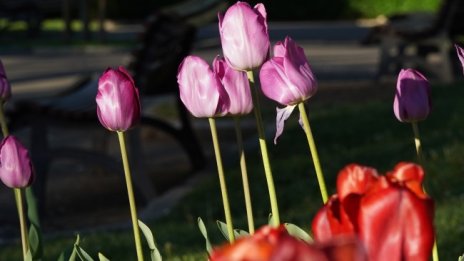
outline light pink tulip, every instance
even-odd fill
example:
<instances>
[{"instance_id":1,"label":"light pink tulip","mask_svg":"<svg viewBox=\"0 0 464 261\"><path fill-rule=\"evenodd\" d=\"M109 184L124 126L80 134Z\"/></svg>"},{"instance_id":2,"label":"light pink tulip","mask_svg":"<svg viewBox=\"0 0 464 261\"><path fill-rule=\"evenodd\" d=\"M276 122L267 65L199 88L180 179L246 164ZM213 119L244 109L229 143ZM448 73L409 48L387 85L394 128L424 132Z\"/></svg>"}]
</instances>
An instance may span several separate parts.
<instances>
[{"instance_id":1,"label":"light pink tulip","mask_svg":"<svg viewBox=\"0 0 464 261\"><path fill-rule=\"evenodd\" d=\"M239 1L228 9L224 15L219 14L219 28L221 39L223 53L227 61L234 69L239 70L248 71L261 66L268 57L270 44L266 18L267 16L265 8L263 4L257 4L253 9L248 3Z\"/></svg>"},{"instance_id":2,"label":"light pink tulip","mask_svg":"<svg viewBox=\"0 0 464 261\"><path fill-rule=\"evenodd\" d=\"M11 188L23 188L27 187L32 183L33 179L33 170L29 154L26 148L13 136L8 136L4 138L0 146L0 178L5 185Z\"/></svg>"},{"instance_id":3,"label":"light pink tulip","mask_svg":"<svg viewBox=\"0 0 464 261\"><path fill-rule=\"evenodd\" d=\"M217 76L220 80L224 87L225 91L226 91L230 101L229 107L226 112L230 115L244 115L250 113L253 108L253 104L249 82L246 73L242 71L238 71L233 69L225 62L224 58L217 56L213 62L213 69Z\"/></svg>"},{"instance_id":4,"label":"light pink tulip","mask_svg":"<svg viewBox=\"0 0 464 261\"><path fill-rule=\"evenodd\" d=\"M132 78L129 74L123 67L119 67L117 70L110 68L107 69L99 79L98 88L98 92L96 97L97 107L97 115L102 125L109 130L114 131L125 131L132 127L140 120L141 108L139 98L139 93Z\"/></svg>"},{"instance_id":5,"label":"light pink tulip","mask_svg":"<svg viewBox=\"0 0 464 261\"><path fill-rule=\"evenodd\" d=\"M0 99L4 101L8 100L11 96L11 88L10 84L6 75L6 72L1 60L0 61Z\"/></svg>"},{"instance_id":6,"label":"light pink tulip","mask_svg":"<svg viewBox=\"0 0 464 261\"><path fill-rule=\"evenodd\" d=\"M183 103L193 116L198 117L212 117L225 115L229 106L229 100L226 92L217 76L211 69L207 62L197 56L187 56L180 65L177 76L177 81L179 85L180 97Z\"/></svg>"},{"instance_id":7,"label":"light pink tulip","mask_svg":"<svg viewBox=\"0 0 464 261\"><path fill-rule=\"evenodd\" d=\"M464 71L464 49L459 46L456 44L455 46L457 54L463 68L463 73Z\"/></svg>"},{"instance_id":8,"label":"light pink tulip","mask_svg":"<svg viewBox=\"0 0 464 261\"><path fill-rule=\"evenodd\" d=\"M315 94L317 90L317 83L306 57L303 49L294 42L291 38L287 36L284 42L278 42L274 47L274 57L264 64L260 72L260 80L263 93L269 98L278 102L283 105L295 105L306 100Z\"/></svg>"},{"instance_id":9,"label":"light pink tulip","mask_svg":"<svg viewBox=\"0 0 464 261\"><path fill-rule=\"evenodd\" d=\"M397 82L396 91L393 107L394 109L394 113L397 119L402 122L414 122L424 120L429 115L431 107L430 91L430 86L428 80L418 71L411 69L402 69L399 74Z\"/></svg>"}]
</instances>

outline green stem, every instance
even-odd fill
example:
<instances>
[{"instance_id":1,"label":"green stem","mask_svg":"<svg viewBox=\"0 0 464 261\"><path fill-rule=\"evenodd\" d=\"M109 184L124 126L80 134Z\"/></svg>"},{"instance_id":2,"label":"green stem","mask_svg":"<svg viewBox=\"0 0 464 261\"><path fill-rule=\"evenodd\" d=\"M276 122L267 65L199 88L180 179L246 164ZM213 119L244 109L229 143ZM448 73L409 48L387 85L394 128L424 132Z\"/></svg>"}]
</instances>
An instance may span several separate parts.
<instances>
[{"instance_id":1,"label":"green stem","mask_svg":"<svg viewBox=\"0 0 464 261\"><path fill-rule=\"evenodd\" d=\"M28 250L28 236L26 220L25 218L23 205L22 194L22 190L18 188L14 188L15 199L16 201L18 213L20 224L21 241L22 243L23 257L25 261Z\"/></svg>"},{"instance_id":2,"label":"green stem","mask_svg":"<svg viewBox=\"0 0 464 261\"><path fill-rule=\"evenodd\" d=\"M244 194L246 210L248 224L249 232L252 236L255 230L254 225L252 206L248 178L246 162L242 136L240 124L240 117L234 117L236 137L237 139L238 148L240 160L240 164Z\"/></svg>"},{"instance_id":3,"label":"green stem","mask_svg":"<svg viewBox=\"0 0 464 261\"><path fill-rule=\"evenodd\" d=\"M230 243L233 243L235 240L231 215L227 190L226 182L223 168L222 159L220 151L218 138L215 120L214 118L208 118L210 126L215 155L217 166L221 191L226 222L229 238Z\"/></svg>"},{"instance_id":4,"label":"green stem","mask_svg":"<svg viewBox=\"0 0 464 261\"><path fill-rule=\"evenodd\" d=\"M259 97L258 91L254 83L253 71L247 71L247 75L250 82L250 86L252 89L252 93L254 108L254 112L256 120L260 146L262 159L264 167L269 194L271 206L272 213L273 225L277 227L280 223L280 219L276 194L273 177L269 159L267 147L265 139L264 131L260 106Z\"/></svg>"},{"instance_id":5,"label":"green stem","mask_svg":"<svg viewBox=\"0 0 464 261\"><path fill-rule=\"evenodd\" d=\"M24 211L22 196L22 190L18 188L14 188L14 192L16 204L20 226L21 242L22 242L23 258L25 259L29 248L28 241L28 234L26 221ZM1 101L0 108L0 123L3 136L5 139L9 134L9 132L4 112L4 103L5 102Z\"/></svg>"},{"instance_id":6,"label":"green stem","mask_svg":"<svg viewBox=\"0 0 464 261\"><path fill-rule=\"evenodd\" d=\"M128 158L126 148L124 132L117 132L120 145L121 155L123 163L125 178L127 189L129 201L131 215L131 219L132 223L134 236L136 248L137 257L138 261L144 261L143 254L141 240L139 227L138 222L136 206L133 188L131 175Z\"/></svg>"},{"instance_id":7,"label":"green stem","mask_svg":"<svg viewBox=\"0 0 464 261\"><path fill-rule=\"evenodd\" d=\"M423 166L424 162L422 153L422 149L420 137L418 126L417 122L412 122L412 126L414 135L414 139L416 151L419 163L419 164Z\"/></svg>"},{"instance_id":8,"label":"green stem","mask_svg":"<svg viewBox=\"0 0 464 261\"><path fill-rule=\"evenodd\" d=\"M422 147L421 142L418 125L417 122L412 122L412 127L413 129L415 146L419 164L423 167L424 167L424 163L425 163L422 151ZM434 244L433 248L433 252L432 257L433 255L433 261L439 261L438 248L436 238Z\"/></svg>"},{"instance_id":9,"label":"green stem","mask_svg":"<svg viewBox=\"0 0 464 261\"><path fill-rule=\"evenodd\" d=\"M318 181L323 202L325 204L328 200L328 196L326 187L323 173L320 164L318 153L310 126L308 118L305 107L303 102L298 104L298 105L305 132L309 146L312 158Z\"/></svg>"}]
</instances>

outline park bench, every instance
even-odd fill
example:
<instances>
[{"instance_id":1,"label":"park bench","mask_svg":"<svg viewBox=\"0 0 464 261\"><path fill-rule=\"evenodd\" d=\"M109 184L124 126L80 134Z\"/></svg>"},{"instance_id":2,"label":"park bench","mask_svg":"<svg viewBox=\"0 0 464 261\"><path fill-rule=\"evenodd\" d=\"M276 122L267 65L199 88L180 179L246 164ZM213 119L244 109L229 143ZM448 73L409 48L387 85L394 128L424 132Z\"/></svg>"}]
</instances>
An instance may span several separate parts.
<instances>
[{"instance_id":1,"label":"park bench","mask_svg":"<svg viewBox=\"0 0 464 261\"><path fill-rule=\"evenodd\" d=\"M396 75L400 69L406 67L419 69L431 74L444 82L451 82L454 78L454 71L456 62L453 45L459 41L459 37L463 35L464 31L464 21L461 19L464 14L464 1L458 0L444 0L437 14L431 16L419 13L402 15L392 17L386 25L375 28L372 35L376 35L380 40L380 59L377 73L376 80L380 80L384 75L391 74Z\"/></svg>"},{"instance_id":2,"label":"park bench","mask_svg":"<svg viewBox=\"0 0 464 261\"><path fill-rule=\"evenodd\" d=\"M205 166L205 156L191 126L188 113L180 100L176 78L178 66L184 57L189 54L194 42L196 29L190 19L198 19L204 14L195 9L196 15L177 15L173 12L157 12L146 20L144 31L139 38L137 46L131 55L131 61L126 66L132 75L139 90L142 101L148 99L169 95L174 97L176 112L178 119L176 123L156 117L150 114L142 113L140 125L146 128L153 128L169 135L175 139L188 156L193 171L201 169ZM49 168L52 160L65 158L82 161L87 164L97 165L110 171L123 174L119 160L98 149L83 149L78 146L74 147L62 147L50 144L49 137L51 128L95 128L103 129L97 118L95 100L98 79L91 76L85 76L66 90L50 98L42 99L29 99L17 100L8 107L7 114L11 128L15 130L26 128L30 128L30 151L37 175L34 188L42 208L45 200L45 190ZM147 202L157 194L152 183L137 162L140 162L141 144L140 132L138 126L129 132L129 156L134 165L133 177L136 191L140 193L143 201ZM204 12L209 14L213 9L216 13L226 7L222 1L202 1L208 4Z\"/></svg>"}]
</instances>

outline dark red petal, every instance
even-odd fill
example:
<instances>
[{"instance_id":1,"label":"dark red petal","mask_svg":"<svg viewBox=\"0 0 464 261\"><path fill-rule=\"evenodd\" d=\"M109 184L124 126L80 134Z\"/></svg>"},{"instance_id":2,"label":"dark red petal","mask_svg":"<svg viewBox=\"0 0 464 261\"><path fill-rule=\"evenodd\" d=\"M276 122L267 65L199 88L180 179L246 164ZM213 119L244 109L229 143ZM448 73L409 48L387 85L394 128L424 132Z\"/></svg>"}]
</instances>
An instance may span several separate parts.
<instances>
[{"instance_id":1,"label":"dark red petal","mask_svg":"<svg viewBox=\"0 0 464 261\"><path fill-rule=\"evenodd\" d=\"M421 197L425 198L426 196L423 190L422 185L423 179L425 174L421 166L413 163L405 162L401 162L396 165L393 171L387 174L387 177L391 182L403 184L417 195Z\"/></svg>"}]
</instances>

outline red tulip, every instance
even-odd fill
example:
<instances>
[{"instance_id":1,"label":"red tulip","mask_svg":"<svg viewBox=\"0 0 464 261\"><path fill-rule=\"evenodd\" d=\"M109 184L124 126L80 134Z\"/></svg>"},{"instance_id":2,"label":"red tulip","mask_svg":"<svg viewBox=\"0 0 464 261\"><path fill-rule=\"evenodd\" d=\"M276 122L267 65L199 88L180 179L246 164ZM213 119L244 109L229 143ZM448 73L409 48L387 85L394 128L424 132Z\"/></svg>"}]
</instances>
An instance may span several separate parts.
<instances>
[{"instance_id":1,"label":"red tulip","mask_svg":"<svg viewBox=\"0 0 464 261\"><path fill-rule=\"evenodd\" d=\"M33 170L31 161L27 150L21 142L13 136L10 135L4 138L0 146L0 178L5 185L11 188L23 188L28 187L32 183L33 179Z\"/></svg>"},{"instance_id":2,"label":"red tulip","mask_svg":"<svg viewBox=\"0 0 464 261\"><path fill-rule=\"evenodd\" d=\"M96 96L97 109L97 113L100 123L109 130L114 131L125 131L134 126L140 119L141 109L138 90L131 76L123 67L119 67L117 70L110 68L107 69L99 79L98 86L98 92Z\"/></svg>"}]
</instances>

